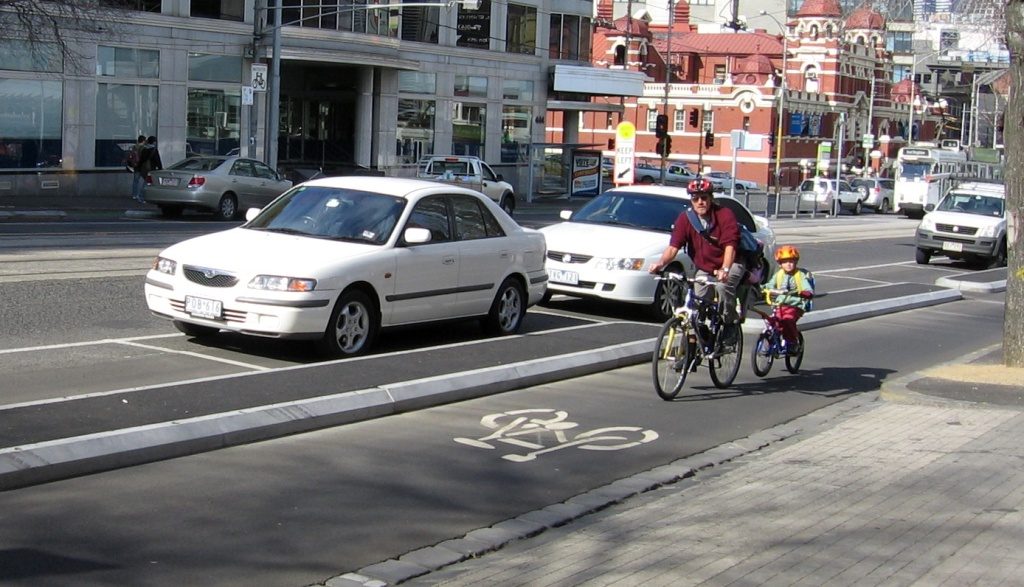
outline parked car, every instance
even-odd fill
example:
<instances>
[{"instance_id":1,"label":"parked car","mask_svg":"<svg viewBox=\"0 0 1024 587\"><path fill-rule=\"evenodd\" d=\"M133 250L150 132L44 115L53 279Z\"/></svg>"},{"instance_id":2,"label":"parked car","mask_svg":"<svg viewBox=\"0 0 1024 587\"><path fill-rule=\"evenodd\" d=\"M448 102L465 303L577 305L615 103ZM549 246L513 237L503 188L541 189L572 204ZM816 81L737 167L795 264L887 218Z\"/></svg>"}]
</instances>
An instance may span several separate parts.
<instances>
[{"instance_id":1,"label":"parked car","mask_svg":"<svg viewBox=\"0 0 1024 587\"><path fill-rule=\"evenodd\" d=\"M865 178L855 178L850 181L851 186L862 194L863 198L863 205L868 207L881 214L886 214L893 210L895 180L891 179L875 177L869 177Z\"/></svg>"},{"instance_id":2,"label":"parked car","mask_svg":"<svg viewBox=\"0 0 1024 587\"><path fill-rule=\"evenodd\" d=\"M422 158L418 165L417 178L440 181L474 189L486 195L496 202L509 214L513 214L516 206L516 200L513 187L507 182L486 163L476 156L441 156L433 155Z\"/></svg>"},{"instance_id":3,"label":"parked car","mask_svg":"<svg viewBox=\"0 0 1024 587\"><path fill-rule=\"evenodd\" d=\"M157 205L164 216L178 217L184 209L211 211L221 220L230 220L239 216L241 210L251 207L263 207L291 187L293 182L283 178L274 170L262 162L252 159L230 156L198 156L184 159L162 170L154 170L147 176L143 196L146 202Z\"/></svg>"},{"instance_id":4,"label":"parked car","mask_svg":"<svg viewBox=\"0 0 1024 587\"><path fill-rule=\"evenodd\" d=\"M921 221L915 235L916 263L927 264L933 255L940 254L953 259L961 259L980 265L1005 266L1007 262L1007 232L1005 186L999 183L969 182L955 187L946 194L936 208L929 204L925 208L928 212Z\"/></svg>"},{"instance_id":5,"label":"parked car","mask_svg":"<svg viewBox=\"0 0 1024 587\"><path fill-rule=\"evenodd\" d=\"M735 192L742 193L746 191L755 191L760 189L758 184L752 181L733 178L730 173L722 171L712 171L705 175L717 190L727 192L731 190L734 183L736 187Z\"/></svg>"},{"instance_id":6,"label":"parked car","mask_svg":"<svg viewBox=\"0 0 1024 587\"><path fill-rule=\"evenodd\" d=\"M690 207L690 198L685 188L665 186L628 186L606 191L574 213L562 211L563 222L539 229L547 239L548 294L563 294L576 297L586 297L647 306L651 316L659 320L667 319L672 311L672 300L663 282L657 280L647 272L647 267L659 259L668 243L673 224L680 213ZM776 238L766 218L753 215L739 200L717 195L716 202L731 209L739 221L748 227L765 246L765 257L772 259ZM694 268L688 256L681 252L674 267L684 269L692 275Z\"/></svg>"},{"instance_id":7,"label":"parked car","mask_svg":"<svg viewBox=\"0 0 1024 587\"><path fill-rule=\"evenodd\" d=\"M369 349L380 328L452 319L479 318L487 330L501 335L518 331L528 306L539 302L545 291L544 238L539 232L518 226L494 201L473 190L425 180L351 176L315 179L297 186L261 210L249 209L244 226L187 240L161 251L146 277L145 298L151 313L169 320L189 337L211 336L221 330L266 337L315 340L326 355L351 356Z\"/></svg>"},{"instance_id":8,"label":"parked car","mask_svg":"<svg viewBox=\"0 0 1024 587\"><path fill-rule=\"evenodd\" d=\"M838 200L842 208L850 210L855 214L860 214L863 206L864 196L859 192L853 189L847 181L818 177L803 180L798 189L801 210L813 209L827 212L833 210L833 201Z\"/></svg>"},{"instance_id":9,"label":"parked car","mask_svg":"<svg viewBox=\"0 0 1024 587\"><path fill-rule=\"evenodd\" d=\"M660 164L656 165L646 162L641 162L636 165L634 172L634 183L643 184L660 184L662 175ZM666 184L685 187L688 183L698 176L692 171L684 165L676 163L666 165Z\"/></svg>"}]
</instances>

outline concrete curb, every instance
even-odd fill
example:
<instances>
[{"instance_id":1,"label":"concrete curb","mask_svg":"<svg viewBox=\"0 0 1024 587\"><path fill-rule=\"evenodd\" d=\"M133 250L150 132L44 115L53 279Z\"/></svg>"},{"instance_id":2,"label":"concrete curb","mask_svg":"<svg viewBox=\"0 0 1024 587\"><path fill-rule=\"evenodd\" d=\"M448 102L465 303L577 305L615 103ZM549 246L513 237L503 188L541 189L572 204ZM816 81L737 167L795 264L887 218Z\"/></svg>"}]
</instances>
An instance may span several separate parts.
<instances>
[{"instance_id":1,"label":"concrete curb","mask_svg":"<svg viewBox=\"0 0 1024 587\"><path fill-rule=\"evenodd\" d=\"M67 215L64 211L54 210L15 210L13 211L0 211L0 222L7 221L61 221L65 219Z\"/></svg>"},{"instance_id":2,"label":"concrete curb","mask_svg":"<svg viewBox=\"0 0 1024 587\"><path fill-rule=\"evenodd\" d=\"M992 293L1006 291L1006 279L992 282L975 282L964 280L960 280L948 277L943 277L936 280L935 285L948 288L957 289L961 291L984 293Z\"/></svg>"},{"instance_id":3,"label":"concrete curb","mask_svg":"<svg viewBox=\"0 0 1024 587\"><path fill-rule=\"evenodd\" d=\"M864 393L830 405L794 420L665 465L621 479L553 505L506 520L489 527L472 531L464 536L410 552L401 556L333 577L320 584L326 587L380 587L396 584L440 570L450 565L495 551L512 542L533 537L543 532L625 501L640 494L693 477L704 470L716 467L783 441L807 437L843 419L871 408L878 398L878 393Z\"/></svg>"},{"instance_id":4,"label":"concrete curb","mask_svg":"<svg viewBox=\"0 0 1024 587\"><path fill-rule=\"evenodd\" d=\"M972 409L1022 409L1009 406L962 400L930 395L912 390L908 386L913 382L928 376L920 372L916 372L891 380L884 381L879 393L879 398L890 402L917 405L941 407L954 407ZM940 365L958 365L971 363L1001 347L1002 342L961 356L956 360L945 362Z\"/></svg>"},{"instance_id":5,"label":"concrete curb","mask_svg":"<svg viewBox=\"0 0 1024 587\"><path fill-rule=\"evenodd\" d=\"M591 350L405 382L291 402L260 406L205 416L8 448L0 450L0 491L116 468L166 459L414 410L613 369L649 360L654 339L646 339Z\"/></svg>"}]
</instances>

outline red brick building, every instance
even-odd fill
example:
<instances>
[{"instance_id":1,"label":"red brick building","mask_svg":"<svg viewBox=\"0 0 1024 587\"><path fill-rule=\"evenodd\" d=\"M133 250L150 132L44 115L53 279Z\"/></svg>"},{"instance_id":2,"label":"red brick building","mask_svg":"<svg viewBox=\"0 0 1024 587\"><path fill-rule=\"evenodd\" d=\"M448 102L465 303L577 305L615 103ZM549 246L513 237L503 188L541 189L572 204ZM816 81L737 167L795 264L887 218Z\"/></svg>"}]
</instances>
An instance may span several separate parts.
<instances>
[{"instance_id":1,"label":"red brick building","mask_svg":"<svg viewBox=\"0 0 1024 587\"><path fill-rule=\"evenodd\" d=\"M885 18L866 6L843 19L838 0L806 0L794 18L785 23L786 36L775 36L760 30L700 34L689 23L689 5L683 2L674 5L672 26L655 26L644 12L611 21L611 0L600 0L595 27L592 56L594 67L642 71L649 77L642 97L603 99L624 106L624 113L592 112L579 114L577 142L601 145L609 155L617 123L627 119L637 127L636 157L659 162L654 131L657 114L667 114L671 139L670 161L730 172L733 164L733 131L742 130L755 137L736 153L736 176L772 187L777 164L782 186L795 186L807 170L813 171L819 145L828 140L832 147L829 173L834 173L838 156L849 169L875 164L882 172L904 142L911 121L918 140L932 139L940 117L927 109L910 115L911 104L922 92L908 80L892 86L891 57L885 48ZM563 141L561 113L548 113L548 142Z\"/></svg>"}]
</instances>

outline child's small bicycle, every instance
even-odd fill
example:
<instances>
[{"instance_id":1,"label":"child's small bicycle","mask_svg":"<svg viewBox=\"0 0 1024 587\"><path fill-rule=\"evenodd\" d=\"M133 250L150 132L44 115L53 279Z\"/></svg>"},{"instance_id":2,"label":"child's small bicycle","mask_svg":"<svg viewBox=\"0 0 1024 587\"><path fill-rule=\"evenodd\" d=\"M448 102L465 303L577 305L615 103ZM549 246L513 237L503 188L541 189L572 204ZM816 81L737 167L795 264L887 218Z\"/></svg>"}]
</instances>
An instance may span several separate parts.
<instances>
[{"instance_id":1,"label":"child's small bicycle","mask_svg":"<svg viewBox=\"0 0 1024 587\"><path fill-rule=\"evenodd\" d=\"M769 289L763 289L766 303L773 308L772 312L768 313L756 307L750 308L764 320L764 328L753 347L751 355L751 363L754 373L761 378L767 376L775 360L784 357L787 370L793 374L797 374L801 365L805 350L805 341L802 333L798 333L799 348L794 352L787 348L776 312L777 304L772 302L772 298L782 295L796 293L789 290Z\"/></svg>"}]
</instances>

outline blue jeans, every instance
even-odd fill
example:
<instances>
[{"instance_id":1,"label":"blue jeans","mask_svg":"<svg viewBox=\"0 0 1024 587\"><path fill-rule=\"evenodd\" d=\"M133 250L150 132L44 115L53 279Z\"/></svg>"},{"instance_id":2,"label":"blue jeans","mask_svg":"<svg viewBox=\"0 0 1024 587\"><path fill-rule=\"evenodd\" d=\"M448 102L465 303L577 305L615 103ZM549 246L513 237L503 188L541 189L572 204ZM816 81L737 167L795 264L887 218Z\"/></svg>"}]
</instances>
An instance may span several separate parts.
<instances>
[{"instance_id":1,"label":"blue jeans","mask_svg":"<svg viewBox=\"0 0 1024 587\"><path fill-rule=\"evenodd\" d=\"M145 183L145 176L137 172L133 172L132 187L131 192L132 198L137 200L142 201L142 194Z\"/></svg>"}]
</instances>

